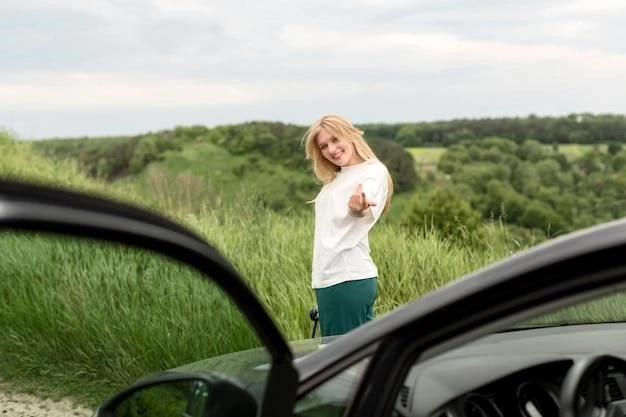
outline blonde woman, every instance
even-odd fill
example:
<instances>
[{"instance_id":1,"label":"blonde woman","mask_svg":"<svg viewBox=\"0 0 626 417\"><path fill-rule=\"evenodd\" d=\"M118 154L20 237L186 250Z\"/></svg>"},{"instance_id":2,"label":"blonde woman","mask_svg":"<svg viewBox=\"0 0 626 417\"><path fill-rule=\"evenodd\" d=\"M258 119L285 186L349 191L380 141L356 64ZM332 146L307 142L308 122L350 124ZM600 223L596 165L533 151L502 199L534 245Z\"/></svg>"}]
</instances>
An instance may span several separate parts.
<instances>
[{"instance_id":1,"label":"blonde woman","mask_svg":"<svg viewBox=\"0 0 626 417\"><path fill-rule=\"evenodd\" d=\"M312 161L314 175L323 185L315 200L315 218L312 267L312 286L315 291L318 306L320 327L322 336L341 335L374 318L374 305L377 295L378 270L371 257L368 236L369 232L389 206L393 190L393 183L386 167L376 156L363 137L363 133L342 116L326 115L311 125L304 137L306 158Z\"/></svg>"}]
</instances>

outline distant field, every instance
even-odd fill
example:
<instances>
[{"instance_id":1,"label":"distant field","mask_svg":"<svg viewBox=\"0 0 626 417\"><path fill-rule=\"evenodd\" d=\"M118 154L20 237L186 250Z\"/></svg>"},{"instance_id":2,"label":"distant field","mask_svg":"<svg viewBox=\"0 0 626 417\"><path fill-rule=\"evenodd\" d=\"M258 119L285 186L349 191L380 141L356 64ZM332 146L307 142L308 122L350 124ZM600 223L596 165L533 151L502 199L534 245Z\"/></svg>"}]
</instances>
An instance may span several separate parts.
<instances>
[{"instance_id":1,"label":"distant field","mask_svg":"<svg viewBox=\"0 0 626 417\"><path fill-rule=\"evenodd\" d=\"M423 168L435 167L439 159L446 149L445 147L409 147L407 149L415 159L417 165ZM593 148L593 145L571 144L566 144L562 145L559 145L559 152L563 153L569 158L575 158L579 157ZM600 145L601 151L606 151L607 145ZM545 147L551 149L553 145L545 145Z\"/></svg>"},{"instance_id":2,"label":"distant field","mask_svg":"<svg viewBox=\"0 0 626 417\"><path fill-rule=\"evenodd\" d=\"M579 157L593 148L593 145L571 144L565 145L559 145L559 151L564 154L570 158L574 158ZM607 149L607 145L599 145L601 151L605 152ZM551 145L546 145L546 146L551 148Z\"/></svg>"},{"instance_id":3,"label":"distant field","mask_svg":"<svg viewBox=\"0 0 626 417\"><path fill-rule=\"evenodd\" d=\"M407 149L415 159L417 165L422 168L427 168L431 167L434 168L437 164L440 157L445 152L446 148L442 147L412 147Z\"/></svg>"}]
</instances>

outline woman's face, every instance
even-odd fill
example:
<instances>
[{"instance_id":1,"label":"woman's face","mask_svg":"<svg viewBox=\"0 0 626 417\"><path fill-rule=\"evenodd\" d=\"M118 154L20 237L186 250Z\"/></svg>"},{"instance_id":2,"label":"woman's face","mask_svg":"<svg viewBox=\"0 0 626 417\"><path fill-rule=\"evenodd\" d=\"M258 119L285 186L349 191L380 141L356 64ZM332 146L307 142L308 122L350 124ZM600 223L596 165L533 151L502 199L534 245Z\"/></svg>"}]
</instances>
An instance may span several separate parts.
<instances>
[{"instance_id":1,"label":"woman's face","mask_svg":"<svg viewBox=\"0 0 626 417\"><path fill-rule=\"evenodd\" d=\"M344 139L340 139L333 136L329 131L322 127L316 137L316 143L320 150L323 157L335 165L340 167L352 165L361 162L361 159L356 152L354 144Z\"/></svg>"}]
</instances>

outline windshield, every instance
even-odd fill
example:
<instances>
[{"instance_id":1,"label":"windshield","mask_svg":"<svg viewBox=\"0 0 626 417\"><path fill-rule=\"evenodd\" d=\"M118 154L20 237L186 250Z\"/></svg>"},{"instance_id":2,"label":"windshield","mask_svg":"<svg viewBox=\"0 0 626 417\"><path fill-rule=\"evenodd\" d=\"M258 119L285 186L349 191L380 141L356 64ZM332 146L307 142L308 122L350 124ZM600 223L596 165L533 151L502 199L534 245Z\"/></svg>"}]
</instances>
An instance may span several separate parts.
<instances>
[{"instance_id":1,"label":"windshield","mask_svg":"<svg viewBox=\"0 0 626 417\"><path fill-rule=\"evenodd\" d=\"M603 323L626 322L626 292L622 291L586 301L571 306L530 319L511 327L514 329L520 328L535 327L558 326L597 323Z\"/></svg>"}]
</instances>

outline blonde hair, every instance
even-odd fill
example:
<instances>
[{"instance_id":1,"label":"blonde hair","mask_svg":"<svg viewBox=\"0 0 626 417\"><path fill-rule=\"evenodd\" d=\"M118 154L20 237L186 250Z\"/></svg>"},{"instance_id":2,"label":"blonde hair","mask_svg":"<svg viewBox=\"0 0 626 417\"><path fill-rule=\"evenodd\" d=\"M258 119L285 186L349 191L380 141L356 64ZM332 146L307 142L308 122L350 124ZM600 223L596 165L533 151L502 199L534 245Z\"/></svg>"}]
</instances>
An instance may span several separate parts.
<instances>
[{"instance_id":1,"label":"blonde hair","mask_svg":"<svg viewBox=\"0 0 626 417\"><path fill-rule=\"evenodd\" d=\"M311 160L315 177L323 184L329 183L336 177L337 173L341 168L324 158L316 142L317 135L322 128L326 129L333 137L351 142L354 145L356 153L364 160L378 160L375 154L363 137L364 132L356 128L346 119L341 116L332 114L324 116L312 124L308 129L302 139L304 143L306 159ZM383 212L389 208L391 199L393 192L393 179L388 174L388 193Z\"/></svg>"}]
</instances>

